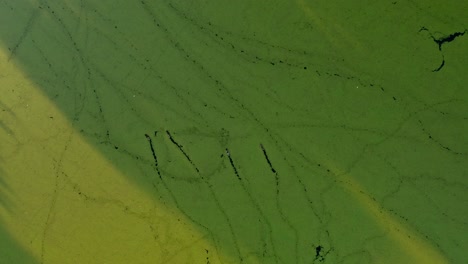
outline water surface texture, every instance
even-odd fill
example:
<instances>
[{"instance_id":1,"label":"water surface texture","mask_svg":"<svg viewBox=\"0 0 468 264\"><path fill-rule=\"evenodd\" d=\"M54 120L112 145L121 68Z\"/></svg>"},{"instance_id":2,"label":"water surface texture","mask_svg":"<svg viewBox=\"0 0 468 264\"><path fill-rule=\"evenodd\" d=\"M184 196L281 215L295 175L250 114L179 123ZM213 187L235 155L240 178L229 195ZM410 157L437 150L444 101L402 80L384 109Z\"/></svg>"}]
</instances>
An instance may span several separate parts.
<instances>
[{"instance_id":1,"label":"water surface texture","mask_svg":"<svg viewBox=\"0 0 468 264\"><path fill-rule=\"evenodd\" d=\"M346 1L276 0L272 1L104 0L0 0L0 263L86 264L169 263L285 263L468 263L468 85L468 1Z\"/></svg>"}]
</instances>

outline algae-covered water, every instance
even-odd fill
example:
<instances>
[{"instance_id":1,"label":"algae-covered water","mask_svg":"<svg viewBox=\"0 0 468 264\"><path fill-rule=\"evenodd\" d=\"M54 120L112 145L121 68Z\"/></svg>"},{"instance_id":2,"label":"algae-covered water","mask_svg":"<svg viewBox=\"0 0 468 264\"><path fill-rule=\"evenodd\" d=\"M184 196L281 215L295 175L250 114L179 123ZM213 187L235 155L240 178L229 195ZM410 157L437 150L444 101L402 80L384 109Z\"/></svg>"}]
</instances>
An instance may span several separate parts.
<instances>
[{"instance_id":1,"label":"algae-covered water","mask_svg":"<svg viewBox=\"0 0 468 264\"><path fill-rule=\"evenodd\" d=\"M111 1L0 0L0 264L19 263L63 264L192 263L468 263L468 196L468 21L466 1L267 1L165 1L161 0Z\"/></svg>"}]
</instances>

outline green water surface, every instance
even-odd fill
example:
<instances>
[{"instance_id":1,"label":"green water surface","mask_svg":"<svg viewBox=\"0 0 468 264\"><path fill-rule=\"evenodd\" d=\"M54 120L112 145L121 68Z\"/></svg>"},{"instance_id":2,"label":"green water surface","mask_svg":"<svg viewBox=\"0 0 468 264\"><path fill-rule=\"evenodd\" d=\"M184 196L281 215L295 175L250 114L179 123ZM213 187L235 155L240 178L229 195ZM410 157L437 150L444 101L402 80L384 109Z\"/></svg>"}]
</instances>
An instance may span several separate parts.
<instances>
[{"instance_id":1,"label":"green water surface","mask_svg":"<svg viewBox=\"0 0 468 264\"><path fill-rule=\"evenodd\" d=\"M67 0L0 0L0 263L338 263L468 263L468 196L468 1L261 1Z\"/></svg>"}]
</instances>

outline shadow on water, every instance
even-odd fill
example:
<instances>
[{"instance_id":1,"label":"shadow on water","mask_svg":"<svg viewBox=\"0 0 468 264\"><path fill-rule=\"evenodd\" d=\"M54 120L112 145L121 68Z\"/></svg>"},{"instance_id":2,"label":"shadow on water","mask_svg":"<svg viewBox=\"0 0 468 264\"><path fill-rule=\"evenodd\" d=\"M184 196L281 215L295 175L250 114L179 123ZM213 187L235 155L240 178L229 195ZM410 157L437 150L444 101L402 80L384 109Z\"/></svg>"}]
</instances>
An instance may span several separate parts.
<instances>
[{"instance_id":1,"label":"shadow on water","mask_svg":"<svg viewBox=\"0 0 468 264\"><path fill-rule=\"evenodd\" d=\"M166 204L183 214L222 255L239 262L248 257L270 263L292 263L322 261L332 249L327 226L331 216L321 192L332 191L335 181L331 166L320 162L329 159L313 156L330 145L347 152L341 157L351 157L352 168L368 146L350 130L343 132L344 127L333 127L330 117L347 119L349 113L337 112L334 103L324 105L325 110L311 107L312 99L318 105L331 98L337 104L350 97L345 94L331 95L317 93L314 99L306 92L312 82L330 82L337 87L345 81L358 81L336 66L338 73L326 72L329 66L323 63L323 72L305 75L306 51L289 50L244 36L236 36L206 21L200 21L188 16L173 5L162 1L39 1L33 4L29 1L0 1L0 15L3 26L0 37L10 54L8 63L17 64L67 118L79 134L132 182L159 202ZM287 63L291 80L283 85L303 89L290 97L288 102L282 98L289 96L287 89L278 89L276 82L265 77L281 78L282 71L262 75L264 79L256 77L252 71L264 72L265 67ZM378 102L368 102L375 113L389 116L388 120L399 120L402 107L398 105L390 111ZM293 132L288 138L266 125L281 119ZM3 244L12 247L15 256L23 254L5 231L1 231ZM324 119L328 128L313 135L303 127L311 128ZM311 142L323 148L315 151L305 147ZM337 137L328 133L336 133L346 144L336 143ZM287 54L289 62L280 58L283 53ZM273 62L266 59L270 56L278 56ZM295 81L296 77L305 80L303 84ZM298 125L288 122L294 117ZM327 44L316 44L319 50ZM345 102L354 107L355 103L350 100ZM372 117L363 121L371 124ZM338 63L331 58L327 63Z\"/></svg>"},{"instance_id":2,"label":"shadow on water","mask_svg":"<svg viewBox=\"0 0 468 264\"><path fill-rule=\"evenodd\" d=\"M275 169L264 158L269 147L261 145L260 138L269 136L266 128L249 109L243 107L243 99L234 94L221 77L212 76L209 69L205 69L204 55L200 61L191 57L198 44L181 44L192 37L179 35L172 29L176 23L187 23L185 18L165 17L164 12L172 12L172 16L180 16L177 10L165 6L166 11L162 11L148 1L139 1L110 12L106 11L116 1L103 1L99 4L83 1L56 2L42 1L31 6L27 2L13 3L2 1L2 20L10 27L2 32L3 46L9 48L9 63L16 63L24 72L57 106L84 138L139 187L164 204L170 205L190 220L203 236L208 238L216 251L224 258L239 261L247 257L274 261L284 237L292 240L280 248L290 258L298 253L293 241L297 238L297 231L282 213L276 216L283 225L274 228L271 218L276 212L266 208L261 209L263 201L275 208L275 190L278 194L278 179L275 187ZM260 164L254 167L236 151L237 146L230 144L231 139L246 137L246 127L242 126L246 120L253 125L253 136L247 144ZM248 177L241 168L250 166L255 173L267 175L266 183L254 186L240 181ZM254 197L255 188L268 189L266 198ZM147 177L135 175L133 167L143 167ZM277 241L273 241L272 233L280 234ZM310 244L311 256L316 253ZM210 33L201 31L193 35Z\"/></svg>"},{"instance_id":3,"label":"shadow on water","mask_svg":"<svg viewBox=\"0 0 468 264\"><path fill-rule=\"evenodd\" d=\"M15 238L11 237L8 231L4 229L4 225L0 221L0 263L19 263L30 264L39 263L34 257L30 255L30 253L24 250L22 246L18 244Z\"/></svg>"},{"instance_id":4,"label":"shadow on water","mask_svg":"<svg viewBox=\"0 0 468 264\"><path fill-rule=\"evenodd\" d=\"M8 230L6 230L3 222L0 218L0 263L19 263L30 264L39 263L31 254L20 245L18 243L14 237L12 237ZM11 195L11 191L8 185L2 177L6 175L4 170L0 166L0 210L5 212L9 214L12 212L13 207L9 198L9 195Z\"/></svg>"},{"instance_id":5,"label":"shadow on water","mask_svg":"<svg viewBox=\"0 0 468 264\"><path fill-rule=\"evenodd\" d=\"M239 136L243 122L232 122L233 115L246 116L251 122L255 117L247 112L220 80L215 79L204 69L203 62L190 59L190 51L179 45L178 35L171 31L171 21L167 21L157 8L144 1L138 1L126 7L122 6L111 15L107 9L115 5L115 1L103 1L99 4L83 1L54 2L42 1L32 4L28 1L0 2L2 23L9 26L1 31L2 45L8 49L10 54L8 63L16 64L56 105L84 138L138 186L159 201L174 207L192 222L220 253L231 259L241 260L241 248L247 252L264 252L264 258L274 258L272 242L267 240L272 228L264 212L257 211L252 218L251 213L243 204L248 200L256 211L260 206L243 184L239 185L238 180L245 176L238 171L234 153L228 150L231 135ZM35 262L12 239L7 232L2 230L2 242L9 252L10 263L31 263ZM250 249L251 234L261 227L265 241L255 249ZM150 177L132 174L132 167L144 167ZM260 142L253 140L257 155L263 159L264 147L260 148ZM180 176L178 167L170 167L172 163L190 167ZM223 170L227 172L227 180L216 178ZM266 161L263 170L273 179ZM198 79L197 74L203 76L190 85L190 78ZM166 148L166 156L159 154ZM191 71L189 79L185 70ZM289 223L289 233L293 229Z\"/></svg>"}]
</instances>

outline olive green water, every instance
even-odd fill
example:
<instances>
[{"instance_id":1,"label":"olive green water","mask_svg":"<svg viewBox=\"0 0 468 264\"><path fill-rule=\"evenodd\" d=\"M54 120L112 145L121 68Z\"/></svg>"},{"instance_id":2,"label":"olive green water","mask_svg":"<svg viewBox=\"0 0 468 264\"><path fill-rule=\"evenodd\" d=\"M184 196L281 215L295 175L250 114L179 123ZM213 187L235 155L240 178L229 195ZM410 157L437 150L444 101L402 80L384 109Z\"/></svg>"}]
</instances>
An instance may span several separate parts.
<instances>
[{"instance_id":1,"label":"olive green water","mask_svg":"<svg viewBox=\"0 0 468 264\"><path fill-rule=\"evenodd\" d=\"M468 2L388 1L186 1L138 0L94 1L0 0L0 263L367 263L468 263L468 195L468 27Z\"/></svg>"}]
</instances>

